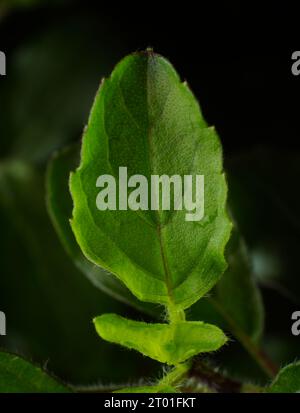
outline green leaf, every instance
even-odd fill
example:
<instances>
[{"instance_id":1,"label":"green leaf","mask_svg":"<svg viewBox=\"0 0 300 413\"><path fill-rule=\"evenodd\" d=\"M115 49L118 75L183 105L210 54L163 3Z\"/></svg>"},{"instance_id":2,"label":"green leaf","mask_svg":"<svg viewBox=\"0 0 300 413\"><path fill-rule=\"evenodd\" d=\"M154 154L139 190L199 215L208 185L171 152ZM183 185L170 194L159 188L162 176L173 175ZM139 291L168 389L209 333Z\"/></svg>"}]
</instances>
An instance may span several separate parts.
<instances>
[{"instance_id":1,"label":"green leaf","mask_svg":"<svg viewBox=\"0 0 300 413\"><path fill-rule=\"evenodd\" d=\"M109 79L104 81L97 95L83 139L81 165L71 176L71 191L74 203L72 227L78 242L84 253L91 261L116 275L141 300L175 306L179 309L187 308L211 289L226 268L224 249L230 234L231 225L225 210L227 188L222 168L221 146L214 128L208 128L202 116L196 100L185 83L181 83L178 76L170 64L163 58L151 52L131 54L117 66ZM96 181L100 175L110 174L117 178L119 169L122 165L128 167L128 175L140 174L146 176L150 183L150 175L205 175L205 217L199 222L185 221L186 211L111 211L98 211L96 207L97 188Z\"/></svg>"},{"instance_id":2,"label":"green leaf","mask_svg":"<svg viewBox=\"0 0 300 413\"><path fill-rule=\"evenodd\" d=\"M120 316L113 314L104 314L94 319L94 323L98 334L105 340L122 345L128 348L137 350L143 354L161 362L171 365L175 365L182 362L199 353L218 350L227 340L226 336L218 327L201 322L193 321L184 321L171 324L150 324L143 322L129 320Z\"/></svg>"},{"instance_id":3,"label":"green leaf","mask_svg":"<svg viewBox=\"0 0 300 413\"><path fill-rule=\"evenodd\" d=\"M76 168L79 163L79 159L80 149L78 144L74 144L59 151L52 157L48 164L46 182L47 207L54 226L66 251L80 271L98 288L118 300L150 314L158 315L158 309L149 303L144 303L140 301L113 275L104 270L87 259L82 252L76 240L70 225L70 221L73 205L71 195L69 191L69 173Z\"/></svg>"},{"instance_id":4,"label":"green leaf","mask_svg":"<svg viewBox=\"0 0 300 413\"><path fill-rule=\"evenodd\" d=\"M176 393L177 391L176 389L171 386L161 385L156 385L152 386L148 386L134 387L130 387L115 391L113 392L116 393Z\"/></svg>"},{"instance_id":5,"label":"green leaf","mask_svg":"<svg viewBox=\"0 0 300 413\"><path fill-rule=\"evenodd\" d=\"M19 392L23 393L32 392L61 393L70 392L70 389L53 378L43 371L41 368L34 365L20 357L9 353L0 352L0 392L5 393L12 393Z\"/></svg>"},{"instance_id":6,"label":"green leaf","mask_svg":"<svg viewBox=\"0 0 300 413\"><path fill-rule=\"evenodd\" d=\"M268 390L269 392L276 393L300 393L300 362L295 362L297 363L290 364L280 370L280 371Z\"/></svg>"}]
</instances>

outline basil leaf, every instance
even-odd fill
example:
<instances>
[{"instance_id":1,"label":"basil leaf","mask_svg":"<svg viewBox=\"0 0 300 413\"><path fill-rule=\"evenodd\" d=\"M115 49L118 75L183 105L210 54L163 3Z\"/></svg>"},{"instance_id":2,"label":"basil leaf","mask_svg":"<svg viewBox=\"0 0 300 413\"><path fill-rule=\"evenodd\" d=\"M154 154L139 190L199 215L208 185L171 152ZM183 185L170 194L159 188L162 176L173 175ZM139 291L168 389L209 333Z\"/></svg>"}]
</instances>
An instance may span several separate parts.
<instances>
[{"instance_id":1,"label":"basil leaf","mask_svg":"<svg viewBox=\"0 0 300 413\"><path fill-rule=\"evenodd\" d=\"M59 393L70 392L70 389L53 378L46 373L40 368L34 365L20 357L15 355L3 352L0 352L0 392L5 393L13 393L18 392L23 393L32 392Z\"/></svg>"},{"instance_id":2,"label":"basil leaf","mask_svg":"<svg viewBox=\"0 0 300 413\"><path fill-rule=\"evenodd\" d=\"M199 353L218 350L227 340L226 336L218 327L198 321L184 321L171 324L151 324L143 322L130 320L114 314L104 314L94 319L95 326L99 336L108 341L122 345L128 348L137 350L145 355L161 362L171 365L175 365L184 361L194 356Z\"/></svg>"},{"instance_id":3,"label":"basil leaf","mask_svg":"<svg viewBox=\"0 0 300 413\"><path fill-rule=\"evenodd\" d=\"M268 390L273 393L300 393L300 362L296 362L286 366L280 370L277 376L273 382Z\"/></svg>"},{"instance_id":4,"label":"basil leaf","mask_svg":"<svg viewBox=\"0 0 300 413\"><path fill-rule=\"evenodd\" d=\"M215 130L207 127L196 101L186 84L181 82L169 62L152 52L143 52L128 56L118 65L109 79L104 81L97 95L83 139L81 165L71 176L70 186L74 204L73 216L71 224L77 240L86 257L96 264L116 275L141 300L175 306L180 309L187 308L211 289L225 269L224 249L230 234L231 225L225 210L227 188L222 168L221 146ZM185 211L141 211L98 211L96 205L97 189L96 182L99 175L108 174L118 177L119 167L128 167L128 175L141 174L150 179L150 175L205 175L205 217L199 222L185 221Z\"/></svg>"}]
</instances>

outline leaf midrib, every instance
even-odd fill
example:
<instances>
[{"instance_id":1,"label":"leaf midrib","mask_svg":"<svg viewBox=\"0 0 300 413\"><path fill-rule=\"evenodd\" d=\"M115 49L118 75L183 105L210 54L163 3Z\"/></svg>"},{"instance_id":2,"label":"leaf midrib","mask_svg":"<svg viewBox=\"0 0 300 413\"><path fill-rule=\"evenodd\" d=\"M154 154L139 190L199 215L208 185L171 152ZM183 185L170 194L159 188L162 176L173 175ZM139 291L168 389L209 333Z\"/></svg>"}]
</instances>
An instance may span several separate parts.
<instances>
[{"instance_id":1,"label":"leaf midrib","mask_svg":"<svg viewBox=\"0 0 300 413\"><path fill-rule=\"evenodd\" d=\"M162 235L162 231L163 229L160 224L160 218L159 211L155 210L155 215L157 219L156 229L160 247L160 251L165 277L165 281L170 302L174 305L173 294L173 290L171 276ZM153 150L152 133L153 126L150 122L149 111L150 104L149 103L149 92L150 88L149 83L149 60L151 56L147 57L146 82L147 116L148 120L147 129L148 156L147 158L148 160L149 176L151 176L151 173L155 171L154 165L152 159ZM170 89L166 97L168 98L171 88ZM153 58L153 62L155 61Z\"/></svg>"}]
</instances>

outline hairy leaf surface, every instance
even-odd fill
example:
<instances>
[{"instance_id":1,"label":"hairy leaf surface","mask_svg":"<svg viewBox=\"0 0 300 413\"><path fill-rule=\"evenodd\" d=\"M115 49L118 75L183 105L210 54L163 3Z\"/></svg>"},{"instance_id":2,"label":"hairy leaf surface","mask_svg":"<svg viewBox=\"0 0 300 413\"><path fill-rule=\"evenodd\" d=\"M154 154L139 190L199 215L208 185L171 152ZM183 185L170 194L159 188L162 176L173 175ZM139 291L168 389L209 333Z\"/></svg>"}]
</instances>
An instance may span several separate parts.
<instances>
[{"instance_id":1,"label":"hairy leaf surface","mask_svg":"<svg viewBox=\"0 0 300 413\"><path fill-rule=\"evenodd\" d=\"M94 319L95 326L98 333L105 340L122 345L128 348L137 350L143 354L161 362L171 365L176 365L199 353L213 351L219 349L227 340L226 336L218 327L198 321L184 321L171 324L150 324L143 322L130 320L114 314L104 314Z\"/></svg>"},{"instance_id":2,"label":"hairy leaf surface","mask_svg":"<svg viewBox=\"0 0 300 413\"><path fill-rule=\"evenodd\" d=\"M42 392L53 393L70 392L70 389L63 385L47 374L40 368L34 365L20 357L15 355L3 352L0 352L0 392L4 393L8 392L11 393L18 392L23 393Z\"/></svg>"},{"instance_id":3,"label":"hairy leaf surface","mask_svg":"<svg viewBox=\"0 0 300 413\"><path fill-rule=\"evenodd\" d=\"M72 174L70 186L74 204L72 227L77 240L85 255L93 262L114 274L141 300L164 304L173 304L179 308L187 308L213 287L226 267L224 256L224 248L229 237L231 226L225 210L227 188L222 168L221 146L215 130L206 126L197 102L185 83L181 83L178 76L170 64L163 58L150 52L129 55L114 70L111 77L104 81L96 97L87 128L84 134L80 167ZM205 175L205 216L200 222L185 222L186 210L154 211L108 210L99 212L96 206L96 199L99 189L95 186L99 175L110 174L118 179L119 167L128 167L128 176L139 174L146 176L150 183L150 175Z\"/></svg>"},{"instance_id":4,"label":"hairy leaf surface","mask_svg":"<svg viewBox=\"0 0 300 413\"><path fill-rule=\"evenodd\" d=\"M288 365L280 370L277 376L271 385L269 391L273 393L300 393L300 362L296 362Z\"/></svg>"}]
</instances>

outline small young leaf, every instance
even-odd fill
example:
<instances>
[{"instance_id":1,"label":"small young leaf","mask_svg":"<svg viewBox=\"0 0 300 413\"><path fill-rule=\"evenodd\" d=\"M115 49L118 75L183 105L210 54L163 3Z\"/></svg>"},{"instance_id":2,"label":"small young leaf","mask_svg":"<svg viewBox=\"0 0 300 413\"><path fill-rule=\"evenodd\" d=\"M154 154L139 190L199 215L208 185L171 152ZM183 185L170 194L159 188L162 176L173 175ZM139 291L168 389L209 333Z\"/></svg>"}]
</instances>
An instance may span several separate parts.
<instances>
[{"instance_id":1,"label":"small young leaf","mask_svg":"<svg viewBox=\"0 0 300 413\"><path fill-rule=\"evenodd\" d=\"M280 370L277 376L267 391L274 393L300 393L300 362L295 362L297 363L290 364Z\"/></svg>"},{"instance_id":2,"label":"small young leaf","mask_svg":"<svg viewBox=\"0 0 300 413\"><path fill-rule=\"evenodd\" d=\"M165 59L151 52L131 54L117 66L109 79L104 81L97 95L83 139L81 165L71 177L70 186L74 204L72 228L83 252L91 261L115 274L141 300L168 305L171 303L181 309L187 308L211 289L225 269L224 249L230 235L231 225L225 210L227 188L222 168L221 146L215 130L207 127L194 97L185 83L181 83L176 72ZM205 175L205 217L200 221L185 221L186 210L154 211L108 210L99 212L96 206L97 189L96 182L99 175L110 174L118 180L119 167L127 167L129 176L136 174L144 175L150 183L152 175Z\"/></svg>"},{"instance_id":3,"label":"small young leaf","mask_svg":"<svg viewBox=\"0 0 300 413\"><path fill-rule=\"evenodd\" d=\"M46 373L40 368L34 365L20 357L15 355L3 352L0 352L0 392L5 393L13 393L18 392L22 393L33 392L58 393L63 393L70 392L70 389L57 381Z\"/></svg>"},{"instance_id":4,"label":"small young leaf","mask_svg":"<svg viewBox=\"0 0 300 413\"><path fill-rule=\"evenodd\" d=\"M150 324L143 322L129 320L120 316L113 314L104 314L94 319L95 326L98 333L105 340L122 345L131 349L137 350L143 354L161 362L171 365L175 365L188 359L199 353L214 351L220 348L227 340L226 336L218 327L201 322L193 321L184 321L171 324Z\"/></svg>"}]
</instances>

